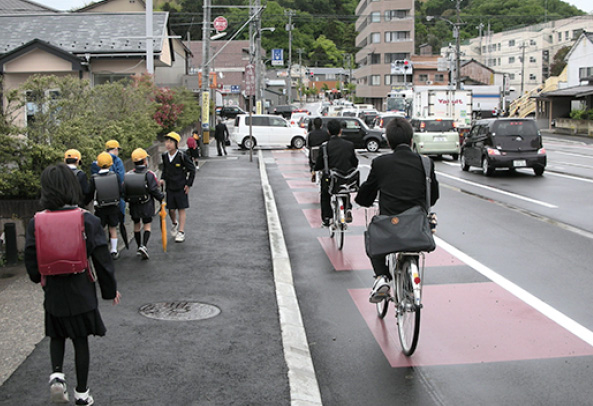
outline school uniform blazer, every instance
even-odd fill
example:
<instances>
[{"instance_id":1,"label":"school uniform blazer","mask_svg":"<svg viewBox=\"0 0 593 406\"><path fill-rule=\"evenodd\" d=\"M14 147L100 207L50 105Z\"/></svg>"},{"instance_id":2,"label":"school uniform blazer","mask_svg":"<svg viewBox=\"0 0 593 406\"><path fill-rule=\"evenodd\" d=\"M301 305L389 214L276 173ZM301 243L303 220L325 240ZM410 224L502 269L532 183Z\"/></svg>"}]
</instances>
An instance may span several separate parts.
<instances>
[{"instance_id":1,"label":"school uniform blazer","mask_svg":"<svg viewBox=\"0 0 593 406\"><path fill-rule=\"evenodd\" d=\"M426 206L426 184L425 175L420 156L407 145L401 144L392 153L380 156L374 159L371 164L371 170L367 179L360 187L355 201L362 206L369 207L374 201L379 191L379 200L380 214L389 215L396 215L416 205ZM439 197L439 186L434 171L434 165L432 161L430 165L431 187L431 207L435 204Z\"/></svg>"},{"instance_id":2,"label":"school uniform blazer","mask_svg":"<svg viewBox=\"0 0 593 406\"><path fill-rule=\"evenodd\" d=\"M355 153L354 144L336 135L330 137L329 141L327 143L328 165L330 170L337 170L345 174L346 174L357 168L358 164L358 159ZM314 169L316 171L324 170L323 145L321 147Z\"/></svg>"},{"instance_id":3,"label":"school uniform blazer","mask_svg":"<svg viewBox=\"0 0 593 406\"><path fill-rule=\"evenodd\" d=\"M66 317L85 313L98 308L97 294L95 284L89 279L88 271L83 273L57 276L47 276L44 288L45 294L44 308L50 314L57 317ZM103 299L110 300L116 297L117 287L113 262L110 255L105 235L99 219L90 213L85 211L84 216L85 233L87 237L86 244L87 254L93 263ZM41 283L41 275L38 270L35 234L35 220L33 217L27 226L24 256L26 270L32 282Z\"/></svg>"},{"instance_id":4,"label":"school uniform blazer","mask_svg":"<svg viewBox=\"0 0 593 406\"><path fill-rule=\"evenodd\" d=\"M174 191L178 191L183 190L186 185L190 187L193 185L195 174L195 167L191 159L185 155L183 151L178 150L172 162L170 161L168 152L162 153L162 162L163 166L162 170L161 179L165 180L167 190Z\"/></svg>"}]
</instances>

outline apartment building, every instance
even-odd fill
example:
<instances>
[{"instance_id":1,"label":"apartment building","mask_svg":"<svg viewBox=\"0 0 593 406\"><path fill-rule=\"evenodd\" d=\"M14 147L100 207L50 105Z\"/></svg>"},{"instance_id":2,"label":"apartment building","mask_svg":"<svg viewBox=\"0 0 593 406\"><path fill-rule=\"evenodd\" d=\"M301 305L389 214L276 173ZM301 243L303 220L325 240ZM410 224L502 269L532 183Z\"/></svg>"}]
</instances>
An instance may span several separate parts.
<instances>
[{"instance_id":1,"label":"apartment building","mask_svg":"<svg viewBox=\"0 0 593 406\"><path fill-rule=\"evenodd\" d=\"M488 32L486 25L486 34L469 40L469 44L461 46L462 60L474 59L499 73L503 73L507 77L511 100L542 85L550 75L550 66L556 53L564 46L572 46L583 31L593 31L593 14L562 19L497 33ZM450 47L445 47L440 50L444 56L453 51Z\"/></svg>"},{"instance_id":2,"label":"apartment building","mask_svg":"<svg viewBox=\"0 0 593 406\"><path fill-rule=\"evenodd\" d=\"M356 38L356 46L361 49L354 58L358 67L352 74L357 84L356 95L365 99L365 103L372 104L380 110L391 88L400 88L406 82L412 82L412 75L392 74L391 67L393 61L410 59L414 51L414 0L361 0L356 9L356 30L358 34Z\"/></svg>"}]
</instances>

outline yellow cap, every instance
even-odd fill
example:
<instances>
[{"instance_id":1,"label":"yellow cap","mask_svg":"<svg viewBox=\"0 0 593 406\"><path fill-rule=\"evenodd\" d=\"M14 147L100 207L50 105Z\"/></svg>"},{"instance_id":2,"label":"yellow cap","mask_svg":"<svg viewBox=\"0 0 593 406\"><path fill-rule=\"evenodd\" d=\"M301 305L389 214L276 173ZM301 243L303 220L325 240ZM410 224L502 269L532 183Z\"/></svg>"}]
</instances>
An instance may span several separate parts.
<instances>
[{"instance_id":1,"label":"yellow cap","mask_svg":"<svg viewBox=\"0 0 593 406\"><path fill-rule=\"evenodd\" d=\"M81 154L78 150L74 149L70 149L66 151L64 157L65 160L69 158L74 158L78 160L81 160Z\"/></svg>"},{"instance_id":2,"label":"yellow cap","mask_svg":"<svg viewBox=\"0 0 593 406\"><path fill-rule=\"evenodd\" d=\"M171 132L166 135L165 134L165 138L170 138L174 140L178 143L181 141L181 138L179 134L175 132Z\"/></svg>"},{"instance_id":3,"label":"yellow cap","mask_svg":"<svg viewBox=\"0 0 593 406\"><path fill-rule=\"evenodd\" d=\"M104 169L108 168L113 164L113 160L110 154L106 152L101 152L97 157L97 163L100 168Z\"/></svg>"},{"instance_id":4,"label":"yellow cap","mask_svg":"<svg viewBox=\"0 0 593 406\"><path fill-rule=\"evenodd\" d=\"M141 148L137 148L132 152L131 157L133 162L138 162L143 160L147 157L149 156L145 150Z\"/></svg>"},{"instance_id":5,"label":"yellow cap","mask_svg":"<svg viewBox=\"0 0 593 406\"><path fill-rule=\"evenodd\" d=\"M118 141L114 140L110 140L106 142L105 147L107 150L116 149L120 149L120 145Z\"/></svg>"}]
</instances>

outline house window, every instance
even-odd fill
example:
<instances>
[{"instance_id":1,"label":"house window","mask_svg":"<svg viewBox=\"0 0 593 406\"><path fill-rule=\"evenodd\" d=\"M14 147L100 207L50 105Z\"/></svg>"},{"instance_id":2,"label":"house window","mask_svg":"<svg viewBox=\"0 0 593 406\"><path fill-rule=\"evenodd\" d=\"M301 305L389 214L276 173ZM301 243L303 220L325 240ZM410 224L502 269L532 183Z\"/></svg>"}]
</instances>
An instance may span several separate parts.
<instances>
[{"instance_id":1,"label":"house window","mask_svg":"<svg viewBox=\"0 0 593 406\"><path fill-rule=\"evenodd\" d=\"M497 51L501 51L501 43L498 43L497 46Z\"/></svg>"},{"instance_id":2,"label":"house window","mask_svg":"<svg viewBox=\"0 0 593 406\"><path fill-rule=\"evenodd\" d=\"M370 64L374 65L376 64L380 64L381 62L381 55L379 54L371 54L370 57Z\"/></svg>"},{"instance_id":3,"label":"house window","mask_svg":"<svg viewBox=\"0 0 593 406\"><path fill-rule=\"evenodd\" d=\"M35 120L35 116L40 113L49 114L50 119L55 122L55 114L59 111L60 107L53 104L60 99L60 91L56 89L43 92L33 91L25 91L25 105L26 125L32 125Z\"/></svg>"},{"instance_id":4,"label":"house window","mask_svg":"<svg viewBox=\"0 0 593 406\"><path fill-rule=\"evenodd\" d=\"M129 74L94 74L94 86L99 85L107 83L112 83L131 79L133 75Z\"/></svg>"},{"instance_id":5,"label":"house window","mask_svg":"<svg viewBox=\"0 0 593 406\"><path fill-rule=\"evenodd\" d=\"M401 9L403 10L386 10L384 14L384 18L386 22L396 19L402 19L407 17L408 15L408 10Z\"/></svg>"},{"instance_id":6,"label":"house window","mask_svg":"<svg viewBox=\"0 0 593 406\"><path fill-rule=\"evenodd\" d=\"M516 74L512 73L510 74L509 75L509 79L511 80L515 80L515 75Z\"/></svg>"},{"instance_id":7,"label":"house window","mask_svg":"<svg viewBox=\"0 0 593 406\"><path fill-rule=\"evenodd\" d=\"M376 23L380 22L381 18L381 15L379 11L374 11L376 12L371 12L370 17L370 22L372 23Z\"/></svg>"},{"instance_id":8,"label":"house window","mask_svg":"<svg viewBox=\"0 0 593 406\"><path fill-rule=\"evenodd\" d=\"M563 33L559 32L557 34L558 40L557 38L558 42L560 42L562 41L562 34Z\"/></svg>"},{"instance_id":9,"label":"house window","mask_svg":"<svg viewBox=\"0 0 593 406\"><path fill-rule=\"evenodd\" d=\"M386 43L393 42L404 41L410 39L410 35L409 31L391 31L389 32L385 32L385 41Z\"/></svg>"},{"instance_id":10,"label":"house window","mask_svg":"<svg viewBox=\"0 0 593 406\"><path fill-rule=\"evenodd\" d=\"M579 68L579 80L583 80L588 77L593 76L593 66L591 67L585 67Z\"/></svg>"},{"instance_id":11,"label":"house window","mask_svg":"<svg viewBox=\"0 0 593 406\"><path fill-rule=\"evenodd\" d=\"M377 33L371 33L370 38L370 43L380 43L380 33L376 32Z\"/></svg>"},{"instance_id":12,"label":"house window","mask_svg":"<svg viewBox=\"0 0 593 406\"><path fill-rule=\"evenodd\" d=\"M425 82L428 81L428 75L426 74L421 74L418 76L418 80L421 82Z\"/></svg>"},{"instance_id":13,"label":"house window","mask_svg":"<svg viewBox=\"0 0 593 406\"><path fill-rule=\"evenodd\" d=\"M565 31L565 40L569 40L569 31Z\"/></svg>"},{"instance_id":14,"label":"house window","mask_svg":"<svg viewBox=\"0 0 593 406\"><path fill-rule=\"evenodd\" d=\"M515 40L509 40L509 47L514 47L515 45Z\"/></svg>"},{"instance_id":15,"label":"house window","mask_svg":"<svg viewBox=\"0 0 593 406\"><path fill-rule=\"evenodd\" d=\"M534 56L530 56L529 61L531 63L536 63L536 58Z\"/></svg>"},{"instance_id":16,"label":"house window","mask_svg":"<svg viewBox=\"0 0 593 406\"><path fill-rule=\"evenodd\" d=\"M531 81L535 81L536 79L536 75L534 74L530 74L529 76L529 80Z\"/></svg>"},{"instance_id":17,"label":"house window","mask_svg":"<svg viewBox=\"0 0 593 406\"><path fill-rule=\"evenodd\" d=\"M536 45L536 41L532 39L531 38L530 43L531 46L535 46Z\"/></svg>"},{"instance_id":18,"label":"house window","mask_svg":"<svg viewBox=\"0 0 593 406\"><path fill-rule=\"evenodd\" d=\"M434 79L437 82L444 82L444 75L442 74L435 74Z\"/></svg>"},{"instance_id":19,"label":"house window","mask_svg":"<svg viewBox=\"0 0 593 406\"><path fill-rule=\"evenodd\" d=\"M379 86L381 81L380 80L380 75L371 75L370 78L370 85L373 86Z\"/></svg>"},{"instance_id":20,"label":"house window","mask_svg":"<svg viewBox=\"0 0 593 406\"><path fill-rule=\"evenodd\" d=\"M515 57L509 57L508 59L508 63L510 64L515 63Z\"/></svg>"},{"instance_id":21,"label":"house window","mask_svg":"<svg viewBox=\"0 0 593 406\"><path fill-rule=\"evenodd\" d=\"M407 53L385 53L384 56L384 62L385 64L389 64L397 60L402 60L409 59L409 54Z\"/></svg>"},{"instance_id":22,"label":"house window","mask_svg":"<svg viewBox=\"0 0 593 406\"><path fill-rule=\"evenodd\" d=\"M486 53L486 46L482 46L482 53Z\"/></svg>"}]
</instances>

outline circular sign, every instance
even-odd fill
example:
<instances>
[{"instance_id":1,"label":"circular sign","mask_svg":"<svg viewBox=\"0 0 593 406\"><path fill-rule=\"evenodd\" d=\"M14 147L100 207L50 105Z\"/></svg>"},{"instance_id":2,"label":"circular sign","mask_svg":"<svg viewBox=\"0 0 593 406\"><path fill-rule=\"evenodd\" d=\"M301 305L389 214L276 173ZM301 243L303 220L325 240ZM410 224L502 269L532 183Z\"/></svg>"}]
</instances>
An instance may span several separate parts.
<instances>
[{"instance_id":1,"label":"circular sign","mask_svg":"<svg viewBox=\"0 0 593 406\"><path fill-rule=\"evenodd\" d=\"M215 18L213 22L213 25L216 31L221 32L219 31L224 31L227 27L228 26L228 22L226 18L222 16L219 16Z\"/></svg>"}]
</instances>

